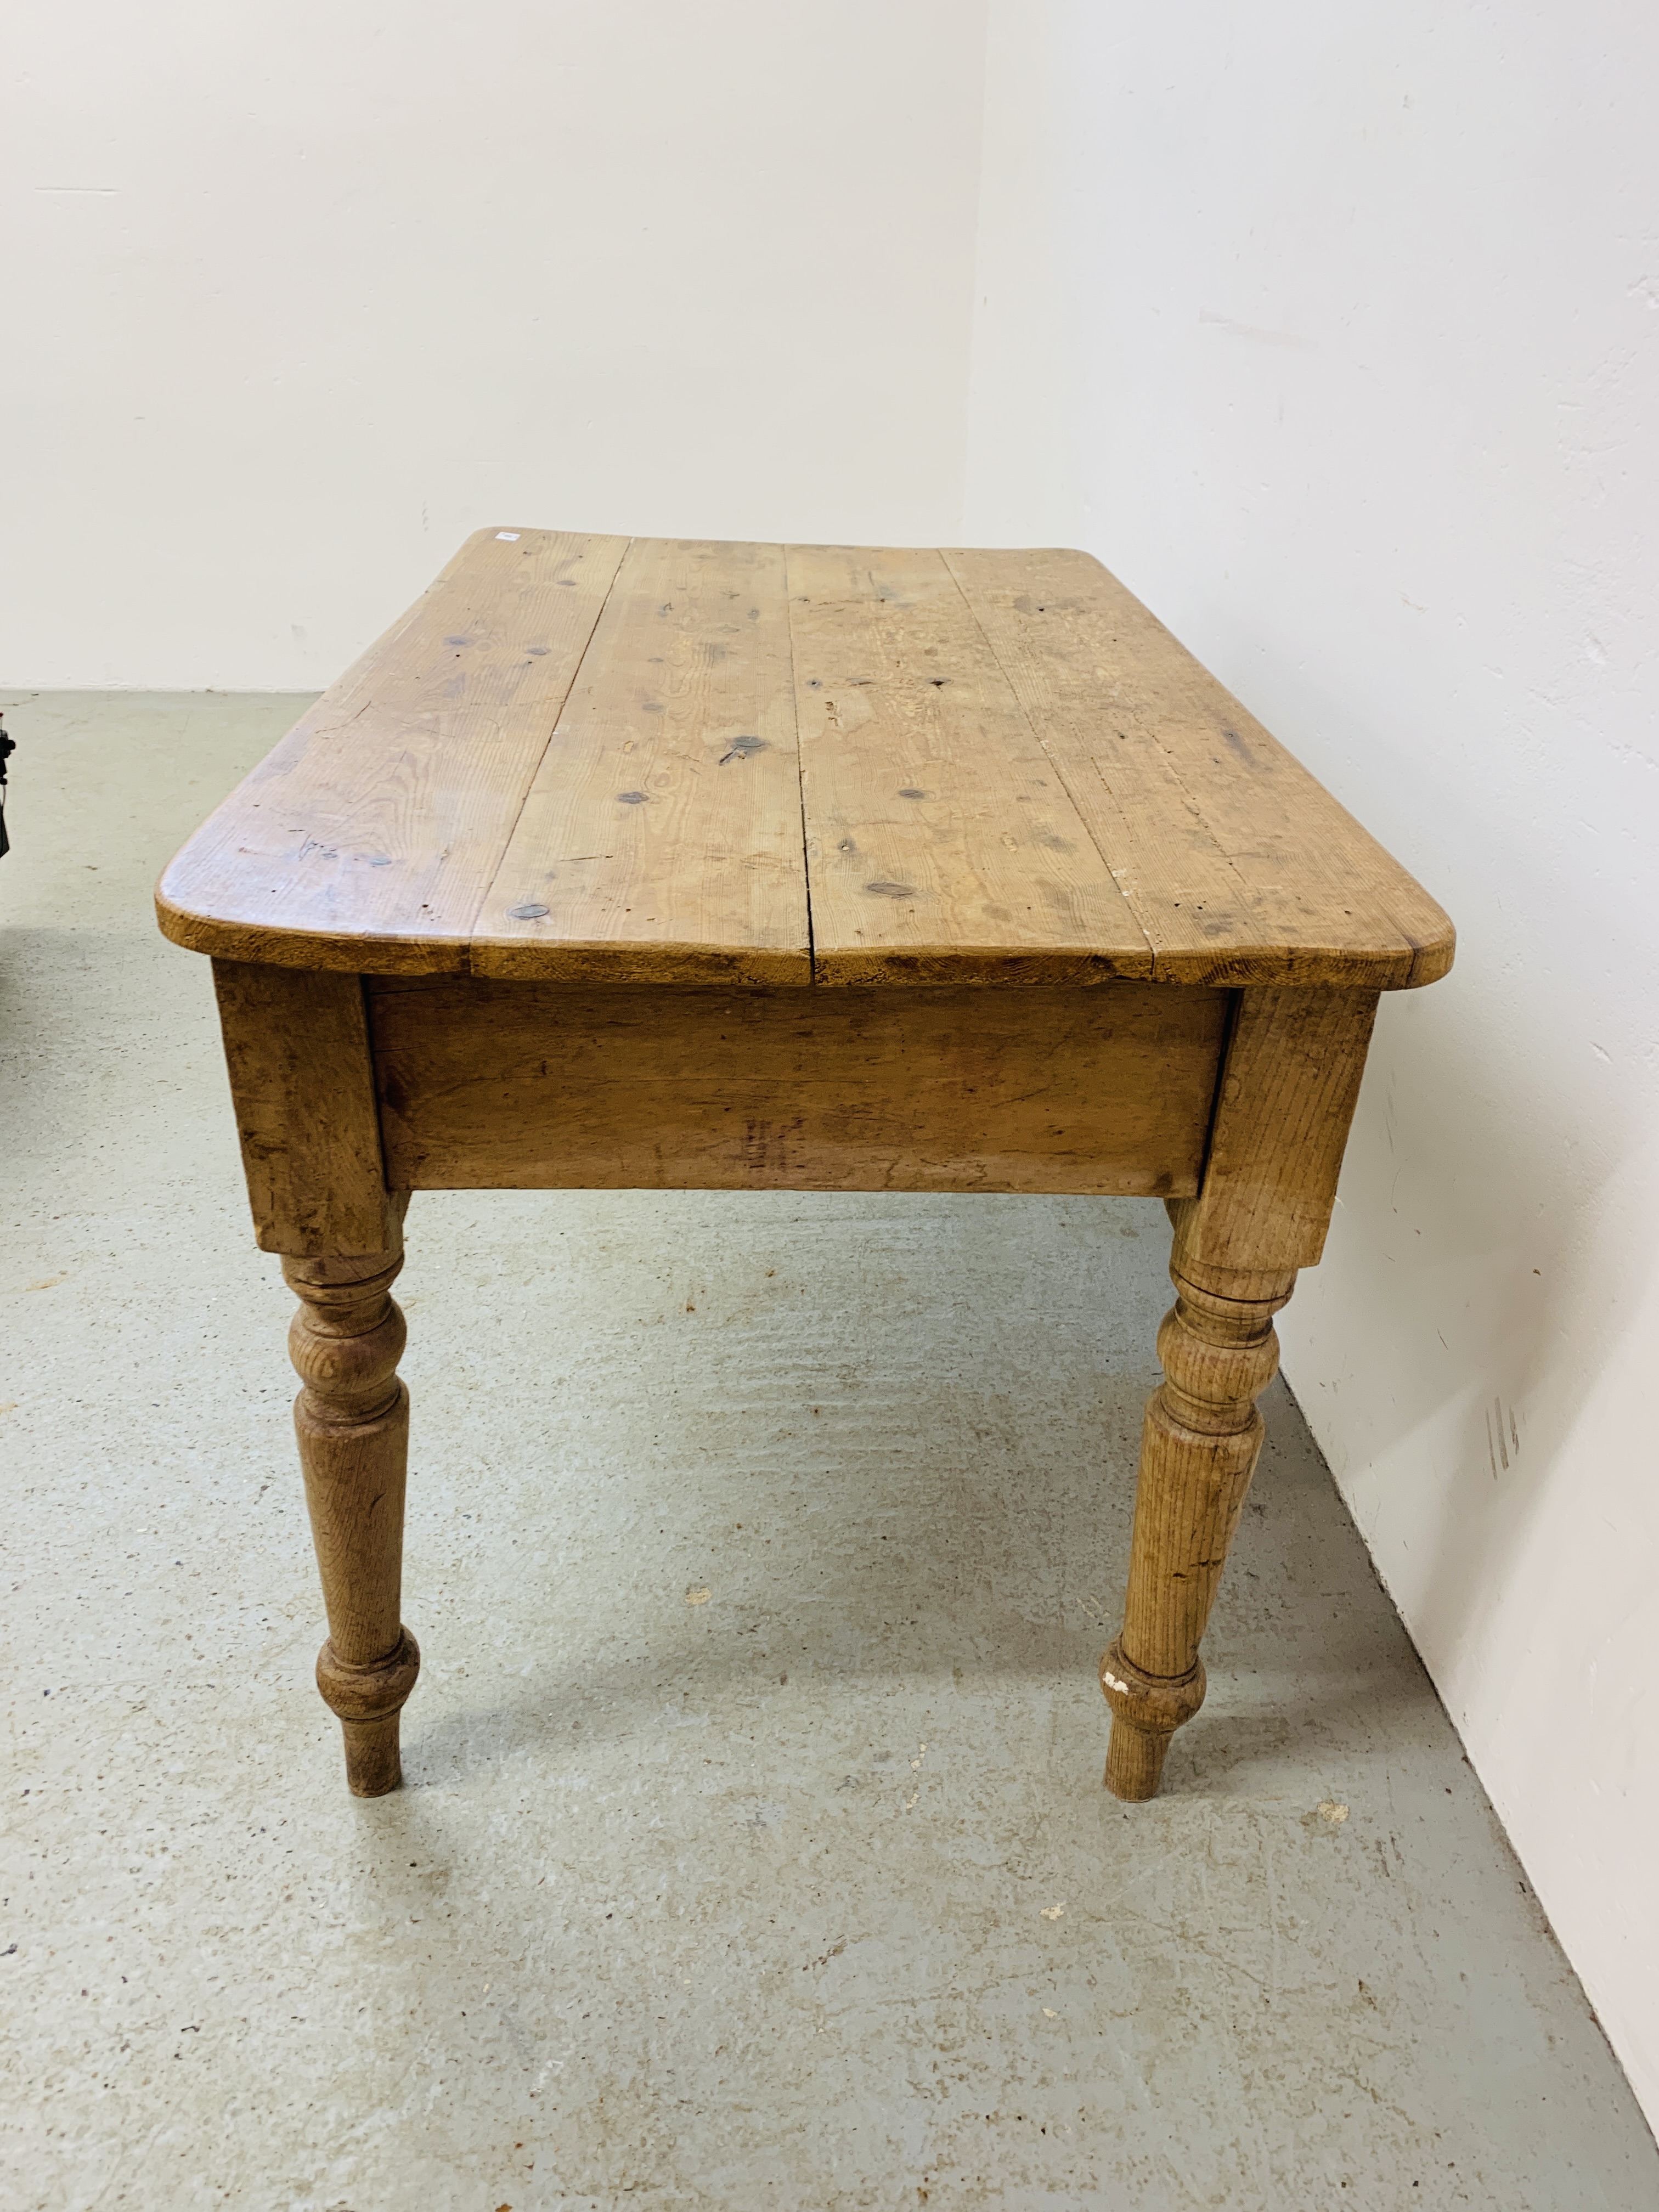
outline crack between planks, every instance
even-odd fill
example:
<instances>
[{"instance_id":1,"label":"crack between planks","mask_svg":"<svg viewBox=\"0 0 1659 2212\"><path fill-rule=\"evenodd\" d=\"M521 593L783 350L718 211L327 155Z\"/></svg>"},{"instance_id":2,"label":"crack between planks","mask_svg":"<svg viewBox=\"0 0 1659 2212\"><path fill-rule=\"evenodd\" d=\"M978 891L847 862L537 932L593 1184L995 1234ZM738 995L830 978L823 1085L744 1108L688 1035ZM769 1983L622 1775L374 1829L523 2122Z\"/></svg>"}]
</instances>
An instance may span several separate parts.
<instances>
[{"instance_id":1,"label":"crack between planks","mask_svg":"<svg viewBox=\"0 0 1659 2212\"><path fill-rule=\"evenodd\" d=\"M793 719L803 865L803 890L805 904L808 944L809 987L817 984L815 940L804 763L799 720L799 701L793 614L793 599L790 574L790 558L793 548L787 544L783 544L786 627L788 641L790 678L790 702Z\"/></svg>"},{"instance_id":2,"label":"crack between planks","mask_svg":"<svg viewBox=\"0 0 1659 2212\"><path fill-rule=\"evenodd\" d=\"M1239 908L1255 921L1254 896L1234 859L1221 842L1170 750L1137 713L1125 710L1118 718L1140 736L1163 765L1200 830L1208 842L1231 879L1237 885ZM1129 817L1092 747L1087 752L1088 761L1127 828ZM1154 974L1158 972L1158 954L1153 950Z\"/></svg>"},{"instance_id":3,"label":"crack between planks","mask_svg":"<svg viewBox=\"0 0 1659 2212\"><path fill-rule=\"evenodd\" d=\"M578 681L623 566L638 540L630 536L625 542L568 684L550 722L544 742L526 781L499 854L469 923L465 942L465 973L474 975L473 954L479 920L496 887L501 869L512 846L516 831L572 693Z\"/></svg>"},{"instance_id":4,"label":"crack between planks","mask_svg":"<svg viewBox=\"0 0 1659 2212\"><path fill-rule=\"evenodd\" d=\"M1082 810L1066 775L1026 708L1012 677L951 562L950 549L940 548L939 556L972 624L980 635L993 662L1003 678L1017 710L1053 770L1089 845L1095 850L1145 943L1149 963L1147 981L1157 976L1157 951L1139 908L1118 875Z\"/></svg>"}]
</instances>

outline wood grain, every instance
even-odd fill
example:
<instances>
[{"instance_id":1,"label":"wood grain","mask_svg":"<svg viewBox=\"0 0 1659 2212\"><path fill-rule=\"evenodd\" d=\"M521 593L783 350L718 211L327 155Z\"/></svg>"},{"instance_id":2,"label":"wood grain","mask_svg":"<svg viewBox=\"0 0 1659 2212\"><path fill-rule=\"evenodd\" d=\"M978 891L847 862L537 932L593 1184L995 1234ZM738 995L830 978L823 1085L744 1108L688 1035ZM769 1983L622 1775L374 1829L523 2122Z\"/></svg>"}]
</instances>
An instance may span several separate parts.
<instances>
[{"instance_id":1,"label":"wood grain","mask_svg":"<svg viewBox=\"0 0 1659 2212\"><path fill-rule=\"evenodd\" d=\"M939 553L791 546L788 574L817 981L831 985L902 981L1085 982L1151 975L1149 944L1048 758Z\"/></svg>"},{"instance_id":2,"label":"wood grain","mask_svg":"<svg viewBox=\"0 0 1659 2212\"><path fill-rule=\"evenodd\" d=\"M477 922L471 963L474 974L580 981L810 984L811 966L783 554L780 546L635 541L626 556Z\"/></svg>"},{"instance_id":3,"label":"wood grain","mask_svg":"<svg viewBox=\"0 0 1659 2212\"><path fill-rule=\"evenodd\" d=\"M175 942L224 957L317 968L408 972L465 969L476 919L627 545L624 539L524 530L475 534L413 609L331 688L194 836L163 875L156 896L161 928Z\"/></svg>"},{"instance_id":4,"label":"wood grain","mask_svg":"<svg viewBox=\"0 0 1659 2212\"><path fill-rule=\"evenodd\" d=\"M375 1253L388 1243L389 1217L362 981L357 975L215 960L213 969L227 1063L257 1242L263 1250L295 1255Z\"/></svg>"},{"instance_id":5,"label":"wood grain","mask_svg":"<svg viewBox=\"0 0 1659 2212\"><path fill-rule=\"evenodd\" d=\"M1225 994L1146 986L1036 987L1005 994L959 987L787 992L582 988L438 979L374 986L369 1004L390 1176L400 1188L486 1187L1035 1191L1167 1194L1196 1190L1227 1011Z\"/></svg>"},{"instance_id":6,"label":"wood grain","mask_svg":"<svg viewBox=\"0 0 1659 2212\"><path fill-rule=\"evenodd\" d=\"M944 556L1151 942L1155 976L1182 982L1404 988L1433 981L1450 967L1455 938L1445 914L1310 774L1094 559L1079 551L948 551Z\"/></svg>"}]
</instances>

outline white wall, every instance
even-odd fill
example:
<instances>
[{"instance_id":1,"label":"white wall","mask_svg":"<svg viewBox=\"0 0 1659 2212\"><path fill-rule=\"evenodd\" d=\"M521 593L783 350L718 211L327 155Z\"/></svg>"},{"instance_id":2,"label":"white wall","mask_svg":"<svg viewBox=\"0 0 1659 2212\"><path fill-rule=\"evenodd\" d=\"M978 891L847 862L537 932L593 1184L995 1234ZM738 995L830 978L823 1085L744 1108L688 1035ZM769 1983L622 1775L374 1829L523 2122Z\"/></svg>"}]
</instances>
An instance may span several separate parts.
<instances>
[{"instance_id":1,"label":"white wall","mask_svg":"<svg viewBox=\"0 0 1659 2212\"><path fill-rule=\"evenodd\" d=\"M1459 964L1443 985L1385 1002L1327 1257L1283 1318L1286 1370L1541 1898L1650 2114L1658 2117L1659 1435L1650 1410L1659 1375L1659 15L1632 0L1501 7L1464 0L1279 0L1247 10L1223 0L994 0L990 37L1027 64L988 78L986 221L976 309L968 535L1017 541L1060 521L1109 563L1443 899L1461 929ZM1054 296L1022 298L1046 261Z\"/></svg>"},{"instance_id":2,"label":"white wall","mask_svg":"<svg viewBox=\"0 0 1659 2212\"><path fill-rule=\"evenodd\" d=\"M66 0L9 11L0 197L0 283L7 310L0 364L0 672L11 685L320 687L411 599L471 528L507 519L596 530L938 542L960 519L985 0L416 0L344 8L319 0L224 7L203 0Z\"/></svg>"}]
</instances>

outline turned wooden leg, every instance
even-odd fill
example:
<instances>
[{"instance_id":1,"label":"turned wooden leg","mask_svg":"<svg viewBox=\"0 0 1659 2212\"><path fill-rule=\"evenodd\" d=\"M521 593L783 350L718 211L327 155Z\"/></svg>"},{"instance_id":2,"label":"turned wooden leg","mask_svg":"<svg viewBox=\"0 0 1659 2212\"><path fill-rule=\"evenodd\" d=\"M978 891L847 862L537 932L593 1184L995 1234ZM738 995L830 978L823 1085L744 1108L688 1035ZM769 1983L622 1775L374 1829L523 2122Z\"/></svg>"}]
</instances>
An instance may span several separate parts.
<instances>
[{"instance_id":1,"label":"turned wooden leg","mask_svg":"<svg viewBox=\"0 0 1659 2212\"><path fill-rule=\"evenodd\" d=\"M400 1784L399 1714L417 1679L419 1649L400 1620L401 1570L409 1418L409 1395L395 1371L407 1334L402 1312L388 1294L403 1260L400 1240L392 1249L363 1259L283 1258L284 1276L302 1303L290 1329L290 1353L304 1385L295 1403L295 1419L314 1544L330 1627L317 1662L318 1688L343 1725L349 1787L357 1796L374 1797Z\"/></svg>"},{"instance_id":2,"label":"turned wooden leg","mask_svg":"<svg viewBox=\"0 0 1659 2212\"><path fill-rule=\"evenodd\" d=\"M1263 1440L1263 1423L1254 1401L1277 1370L1279 1346L1271 1318L1291 1296L1295 1273L1249 1276L1207 1267L1187 1256L1178 1241L1170 1271L1178 1295L1157 1340L1165 1378L1149 1400L1145 1417L1124 1626L1101 1662L1100 1680L1113 1713L1105 1784L1120 1798L1140 1802L1156 1795L1171 1734L1199 1710L1206 1692L1199 1645Z\"/></svg>"},{"instance_id":3,"label":"turned wooden leg","mask_svg":"<svg viewBox=\"0 0 1659 2212\"><path fill-rule=\"evenodd\" d=\"M1200 1708L1206 1691L1199 1645L1263 1438L1255 1401L1277 1370L1279 1350L1271 1317L1289 1298L1298 1271L1320 1261L1377 1002L1375 991L1274 988L1238 992L1218 1085L1201 1188L1168 1203L1176 1237L1170 1270L1178 1297L1158 1338L1165 1377L1146 1411L1124 1629L1101 1662L1101 1683L1114 1715L1104 1781L1118 1796L1136 1802L1155 1796L1171 1734Z\"/></svg>"}]
</instances>

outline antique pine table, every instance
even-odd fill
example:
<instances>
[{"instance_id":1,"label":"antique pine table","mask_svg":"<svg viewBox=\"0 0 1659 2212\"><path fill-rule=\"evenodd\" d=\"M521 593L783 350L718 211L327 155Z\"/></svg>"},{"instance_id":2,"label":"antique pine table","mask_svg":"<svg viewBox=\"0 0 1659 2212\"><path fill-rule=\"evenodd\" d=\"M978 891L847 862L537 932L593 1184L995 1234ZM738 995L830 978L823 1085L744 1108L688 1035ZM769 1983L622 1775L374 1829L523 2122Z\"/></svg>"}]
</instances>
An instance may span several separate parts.
<instances>
[{"instance_id":1,"label":"antique pine table","mask_svg":"<svg viewBox=\"0 0 1659 2212\"><path fill-rule=\"evenodd\" d=\"M257 1237L295 1290L296 1427L329 1625L317 1681L343 1728L349 1788L373 1796L399 1784L398 1718L419 1664L399 1609L409 1397L396 1372L405 1328L392 1297L410 1192L466 1187L1022 1192L1159 1195L1171 1216L1176 1303L1158 1338L1165 1376L1146 1413L1124 1627L1100 1667L1113 1717L1105 1781L1128 1800L1154 1795L1170 1736L1205 1696L1199 1644L1264 1432L1255 1401L1277 1366L1273 1316L1321 1253L1379 993L1432 982L1451 964L1454 933L1443 911L1107 572L1081 552L905 550L635 540L518 528L475 535L412 611L319 702L186 845L158 887L160 926L175 943L210 954Z\"/></svg>"}]
</instances>

